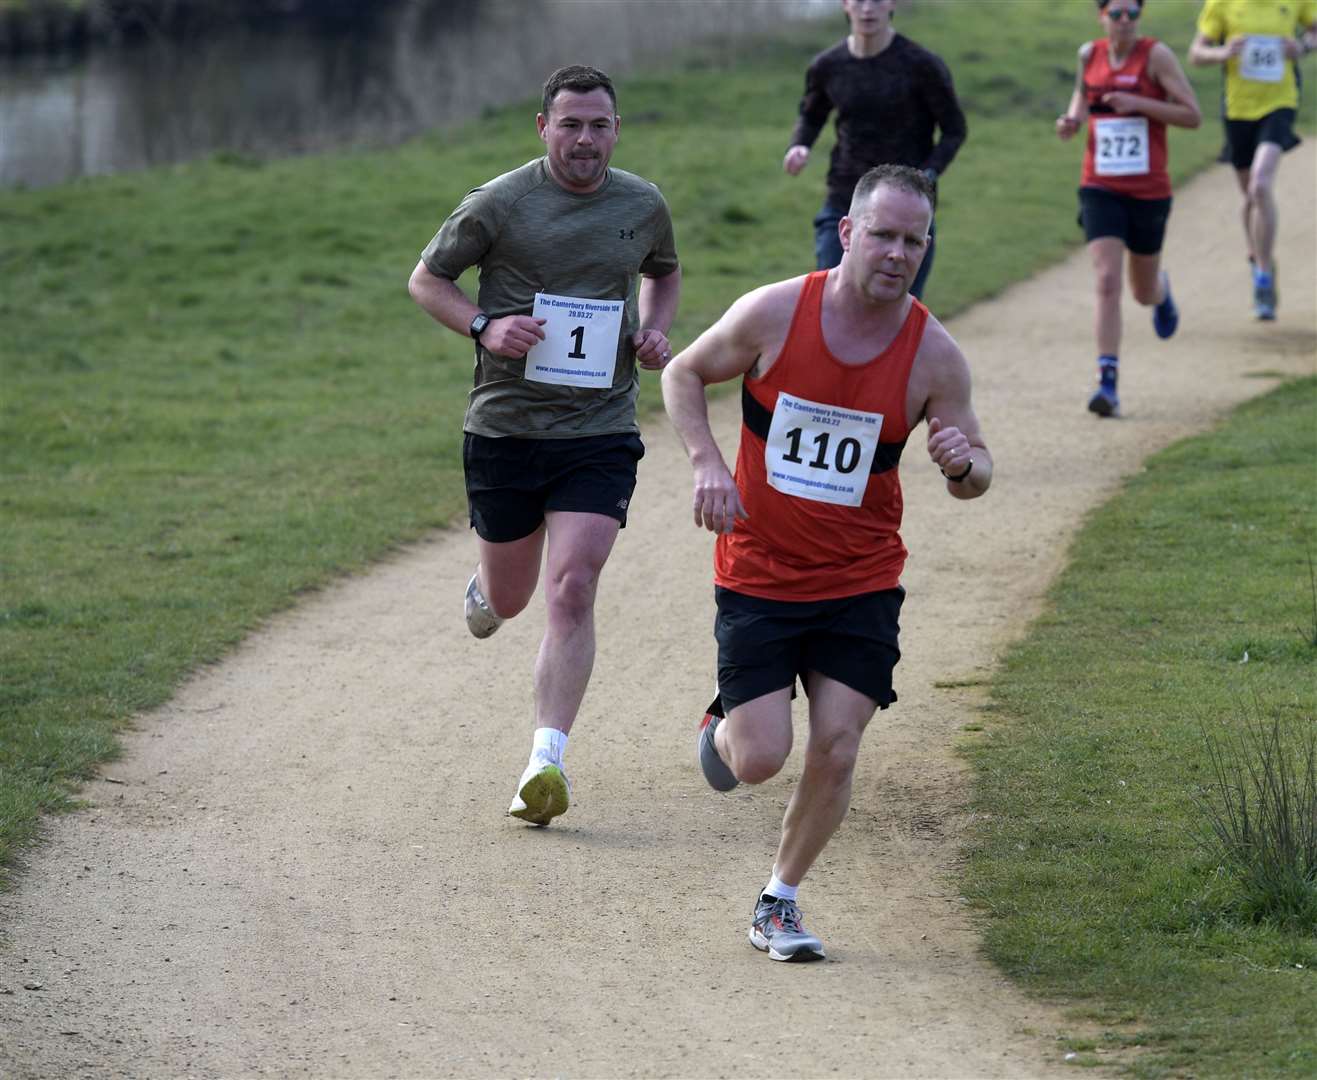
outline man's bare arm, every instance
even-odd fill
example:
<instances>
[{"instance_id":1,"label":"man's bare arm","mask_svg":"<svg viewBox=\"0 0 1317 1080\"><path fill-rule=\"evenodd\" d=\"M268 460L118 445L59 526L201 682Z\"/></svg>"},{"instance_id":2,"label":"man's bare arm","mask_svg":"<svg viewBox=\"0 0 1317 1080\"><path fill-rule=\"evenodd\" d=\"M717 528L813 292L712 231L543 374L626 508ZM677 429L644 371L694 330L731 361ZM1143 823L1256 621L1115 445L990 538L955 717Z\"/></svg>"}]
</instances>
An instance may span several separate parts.
<instances>
[{"instance_id":1,"label":"man's bare arm","mask_svg":"<svg viewBox=\"0 0 1317 1080\"><path fill-rule=\"evenodd\" d=\"M661 379L665 406L672 423L686 449L694 471L693 513L696 524L715 532L732 532L736 517L745 515L734 481L709 426L705 386L727 381L750 371L760 356L765 289L741 296L721 318L668 364Z\"/></svg>"},{"instance_id":2,"label":"man's bare arm","mask_svg":"<svg viewBox=\"0 0 1317 1080\"><path fill-rule=\"evenodd\" d=\"M661 277L642 276L638 291L638 309L640 328L633 336L637 364L646 369L661 369L671 358L671 345L667 336L677 311L681 285L681 272L679 268Z\"/></svg>"},{"instance_id":3,"label":"man's bare arm","mask_svg":"<svg viewBox=\"0 0 1317 1080\"><path fill-rule=\"evenodd\" d=\"M993 458L986 445L978 419L972 407L970 370L963 354L952 338L940 326L928 337L929 354L920 358L929 364L929 390L923 413L929 423L928 454L947 479L947 492L958 499L976 499L987 491L993 475Z\"/></svg>"},{"instance_id":4,"label":"man's bare arm","mask_svg":"<svg viewBox=\"0 0 1317 1080\"><path fill-rule=\"evenodd\" d=\"M468 335L471 321L480 310L451 279L436 275L420 260L412 272L408 286L410 294L417 304L439 323L459 334ZM481 337L481 344L490 352L511 358L521 358L545 335L540 328L545 320L519 315L514 315L492 320Z\"/></svg>"}]
</instances>

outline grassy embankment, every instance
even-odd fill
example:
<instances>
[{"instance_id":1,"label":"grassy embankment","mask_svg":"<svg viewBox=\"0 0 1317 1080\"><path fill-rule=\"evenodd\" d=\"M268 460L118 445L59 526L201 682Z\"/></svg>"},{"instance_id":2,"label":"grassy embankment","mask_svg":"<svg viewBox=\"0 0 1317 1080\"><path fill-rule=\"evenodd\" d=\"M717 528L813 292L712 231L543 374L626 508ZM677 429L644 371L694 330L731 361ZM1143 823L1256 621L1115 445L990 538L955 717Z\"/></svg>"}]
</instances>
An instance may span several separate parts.
<instances>
[{"instance_id":1,"label":"grassy embankment","mask_svg":"<svg viewBox=\"0 0 1317 1080\"><path fill-rule=\"evenodd\" d=\"M1193 797L1216 785L1203 733L1216 739L1278 714L1310 732L1317 719L1317 611L1308 558L1317 558L1317 379L1306 379L1243 406L1221 429L1159 453L1086 525L1041 617L995 678L985 732L968 752L978 778L976 808L985 818L969 864L967 894L985 909L988 952L1008 973L1045 995L1072 1000L1111 1031L1104 1040L1074 1049L1097 1052L1139 1045L1132 1069L1138 1076L1312 1076L1317 1073L1317 926L1254 922L1236 882L1195 841L1206 822Z\"/></svg>"},{"instance_id":2,"label":"grassy embankment","mask_svg":"<svg viewBox=\"0 0 1317 1080\"><path fill-rule=\"evenodd\" d=\"M466 345L431 325L408 301L403 285L418 250L466 188L537 153L529 105L493 113L462 130L383 153L348 153L262 164L220 154L208 163L0 196L0 316L4 395L0 403L0 500L6 525L0 564L0 860L11 866L44 813L68 807L73 784L115 753L115 730L136 712L162 702L190 670L215 659L275 609L460 514L459 432L470 361ZM686 342L744 289L809 268L809 221L820 199L824 144L806 176L790 181L777 168L809 55L839 35L832 23L770 43L732 71L696 54L670 71L622 81L623 135L616 163L660 182L674 210L687 287L674 340ZM1024 3L924 5L902 17L903 30L939 50L951 64L971 118L972 138L943 185L938 261L927 300L945 316L1058 258L1080 241L1072 220L1079 148L1054 141L1050 123L1070 93L1075 45L1095 29L1090 7ZM1180 178L1213 159L1220 132L1214 123L1171 137ZM1149 10L1147 31L1187 45L1191 14L1165 5ZM1194 74L1209 115L1218 85L1216 72Z\"/></svg>"}]
</instances>

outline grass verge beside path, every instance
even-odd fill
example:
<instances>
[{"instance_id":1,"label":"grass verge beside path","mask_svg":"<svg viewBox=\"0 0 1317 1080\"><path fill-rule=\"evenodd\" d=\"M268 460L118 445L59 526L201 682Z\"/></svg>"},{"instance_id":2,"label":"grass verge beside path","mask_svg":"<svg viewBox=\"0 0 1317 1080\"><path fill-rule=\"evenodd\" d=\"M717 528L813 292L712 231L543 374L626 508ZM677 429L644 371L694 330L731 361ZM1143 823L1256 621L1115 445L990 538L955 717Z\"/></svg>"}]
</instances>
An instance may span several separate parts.
<instances>
[{"instance_id":1,"label":"grass verge beside path","mask_svg":"<svg viewBox=\"0 0 1317 1080\"><path fill-rule=\"evenodd\" d=\"M986 817L968 868L968 895L985 909L988 952L1005 970L1037 992L1084 1002L1088 1013L1113 1029L1108 1046L1142 1045L1133 1070L1141 1076L1312 1076L1317 1074L1317 939L1312 931L1252 923L1241 914L1231 882L1191 839L1205 821L1192 796L1215 783L1203 732L1240 731L1250 716L1278 711L1309 727L1317 722L1315 619L1308 556L1317 557L1317 498L1312 464L1317 458L1317 379L1306 378L1241 407L1220 430L1162 452L1084 527L1043 617L1010 653L993 685L989 731L968 753L976 771L976 810Z\"/></svg>"},{"instance_id":2,"label":"grass verge beside path","mask_svg":"<svg viewBox=\"0 0 1317 1080\"><path fill-rule=\"evenodd\" d=\"M386 152L337 154L263 163L224 153L199 164L0 195L0 516L0 875L34 834L41 813L67 808L73 786L116 752L115 730L135 713L163 702L189 672L221 655L263 619L328 580L456 518L462 507L460 428L471 364L468 345L431 324L407 299L404 283L419 250L466 189L539 153L531 104L491 113L464 129ZM767 42L751 61L728 68L711 53L693 53L674 70L620 82L624 128L615 163L658 181L672 202L686 291L674 337L682 345L746 289L811 267L810 220L821 198L827 139L804 177L787 179L779 166L809 56L841 35L838 19ZM1080 240L1072 218L1080 147L1056 142L1051 123L1069 95L1076 45L1096 30L1090 5L921 4L902 16L902 30L943 54L954 69L970 118L971 138L944 182L937 263L927 299L945 316L1062 256ZM1220 135L1214 124L1171 138L1177 176L1185 176L1212 160ZM1193 28L1170 8L1152 9L1146 26L1183 49ZM1208 113L1218 86L1216 72L1196 74ZM646 403L657 401L653 379L645 378Z\"/></svg>"}]
</instances>

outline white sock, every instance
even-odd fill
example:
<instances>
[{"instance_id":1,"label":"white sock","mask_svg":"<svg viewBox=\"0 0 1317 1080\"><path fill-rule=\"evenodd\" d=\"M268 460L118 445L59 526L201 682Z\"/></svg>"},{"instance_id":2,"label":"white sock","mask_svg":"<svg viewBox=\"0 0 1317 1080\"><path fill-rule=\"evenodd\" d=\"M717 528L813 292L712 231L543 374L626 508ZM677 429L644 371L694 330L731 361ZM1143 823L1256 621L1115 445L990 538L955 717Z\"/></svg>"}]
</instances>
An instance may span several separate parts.
<instances>
[{"instance_id":1,"label":"white sock","mask_svg":"<svg viewBox=\"0 0 1317 1080\"><path fill-rule=\"evenodd\" d=\"M797 897L799 885L789 885L780 880L774 871L763 892L769 895L794 902Z\"/></svg>"},{"instance_id":2,"label":"white sock","mask_svg":"<svg viewBox=\"0 0 1317 1080\"><path fill-rule=\"evenodd\" d=\"M532 761L538 758L561 767L568 739L568 734L554 728L543 727L535 729L531 755Z\"/></svg>"}]
</instances>

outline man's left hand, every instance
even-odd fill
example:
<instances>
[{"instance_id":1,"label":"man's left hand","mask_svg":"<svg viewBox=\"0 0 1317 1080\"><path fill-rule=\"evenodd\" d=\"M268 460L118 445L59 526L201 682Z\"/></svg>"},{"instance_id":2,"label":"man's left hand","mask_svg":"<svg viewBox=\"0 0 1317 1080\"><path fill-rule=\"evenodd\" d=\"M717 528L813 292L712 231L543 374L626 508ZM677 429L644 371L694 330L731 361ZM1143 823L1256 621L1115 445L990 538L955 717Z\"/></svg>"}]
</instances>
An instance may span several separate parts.
<instances>
[{"instance_id":1,"label":"man's left hand","mask_svg":"<svg viewBox=\"0 0 1317 1080\"><path fill-rule=\"evenodd\" d=\"M944 428L938 418L934 417L929 420L929 435L927 447L930 458L947 476L957 476L964 472L971 459L971 445L968 439L958 427L950 426Z\"/></svg>"},{"instance_id":2,"label":"man's left hand","mask_svg":"<svg viewBox=\"0 0 1317 1080\"><path fill-rule=\"evenodd\" d=\"M665 367L672 357L671 345L666 335L656 329L644 329L635 333L632 338L637 362L642 368L649 370L660 370Z\"/></svg>"}]
</instances>

